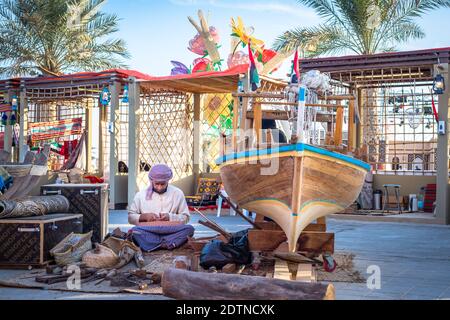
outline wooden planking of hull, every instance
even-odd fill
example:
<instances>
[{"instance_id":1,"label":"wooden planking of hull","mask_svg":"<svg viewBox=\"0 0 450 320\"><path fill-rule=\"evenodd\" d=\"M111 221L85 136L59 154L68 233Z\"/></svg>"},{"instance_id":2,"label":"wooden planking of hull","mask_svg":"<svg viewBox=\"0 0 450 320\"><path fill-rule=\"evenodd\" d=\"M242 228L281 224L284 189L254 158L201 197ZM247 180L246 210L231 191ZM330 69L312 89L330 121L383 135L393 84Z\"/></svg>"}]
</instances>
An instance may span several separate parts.
<instances>
[{"instance_id":1,"label":"wooden planking of hull","mask_svg":"<svg viewBox=\"0 0 450 320\"><path fill-rule=\"evenodd\" d=\"M368 164L350 157L305 144L295 144L278 148L257 150L234 154L226 156L219 160L221 176L225 189L231 200L244 209L263 215L273 220L283 229L286 234L291 252L295 252L297 242L303 230L316 219L344 210L356 200L362 188L366 175L371 168Z\"/></svg>"}]
</instances>

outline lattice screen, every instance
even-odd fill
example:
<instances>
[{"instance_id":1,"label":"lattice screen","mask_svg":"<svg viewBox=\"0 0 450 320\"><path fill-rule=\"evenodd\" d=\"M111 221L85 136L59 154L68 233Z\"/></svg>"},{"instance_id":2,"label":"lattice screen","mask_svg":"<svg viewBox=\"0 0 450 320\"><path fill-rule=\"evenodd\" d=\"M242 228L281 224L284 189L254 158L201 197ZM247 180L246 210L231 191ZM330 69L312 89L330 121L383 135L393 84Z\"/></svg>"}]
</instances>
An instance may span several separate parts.
<instances>
[{"instance_id":1,"label":"lattice screen","mask_svg":"<svg viewBox=\"0 0 450 320\"><path fill-rule=\"evenodd\" d=\"M362 119L364 141L369 147L369 162L374 165L376 173L403 175L432 175L436 173L437 129L437 123L433 115L431 85L427 83L420 83L390 86L382 86L378 89L373 88L363 90L363 107L364 113ZM438 97L434 96L436 108L438 108Z\"/></svg>"},{"instance_id":2,"label":"lattice screen","mask_svg":"<svg viewBox=\"0 0 450 320\"><path fill-rule=\"evenodd\" d=\"M203 100L201 114L201 141L200 156L201 162L200 167L200 171L205 173L210 172L215 172L219 169L215 163L220 155L220 135L225 134L228 136L232 134L233 116L233 98L231 94L208 94L203 96Z\"/></svg>"},{"instance_id":3,"label":"lattice screen","mask_svg":"<svg viewBox=\"0 0 450 320\"><path fill-rule=\"evenodd\" d=\"M142 95L140 105L140 116L139 137L139 163L138 186L142 188L148 185L148 179L147 175L150 168L153 164L164 163L171 167L174 173L174 182L193 174L193 96L189 94L173 92L159 92L149 93Z\"/></svg>"}]
</instances>

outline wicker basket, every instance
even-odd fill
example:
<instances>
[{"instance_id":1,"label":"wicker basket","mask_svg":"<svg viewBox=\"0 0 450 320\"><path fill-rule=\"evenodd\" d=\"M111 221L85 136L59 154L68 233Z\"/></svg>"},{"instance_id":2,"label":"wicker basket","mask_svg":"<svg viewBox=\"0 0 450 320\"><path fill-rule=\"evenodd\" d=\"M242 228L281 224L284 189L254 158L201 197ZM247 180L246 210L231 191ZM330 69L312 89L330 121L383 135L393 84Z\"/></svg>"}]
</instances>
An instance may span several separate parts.
<instances>
[{"instance_id":1,"label":"wicker basket","mask_svg":"<svg viewBox=\"0 0 450 320\"><path fill-rule=\"evenodd\" d=\"M117 265L120 261L119 256L111 249L105 246L99 244L95 244L96 248L87 252L83 255L82 260L85 265L90 268L105 269L112 268Z\"/></svg>"},{"instance_id":2,"label":"wicker basket","mask_svg":"<svg viewBox=\"0 0 450 320\"><path fill-rule=\"evenodd\" d=\"M93 232L92 231L86 234L78 234L72 233L63 240L49 252L55 259L56 264L60 266L64 266L77 263L81 261L84 254L92 249L92 244L91 240Z\"/></svg>"},{"instance_id":3,"label":"wicker basket","mask_svg":"<svg viewBox=\"0 0 450 320\"><path fill-rule=\"evenodd\" d=\"M31 170L33 166L31 164L29 165L8 164L1 166L12 176L16 178L20 177L24 177L30 174Z\"/></svg>"}]
</instances>

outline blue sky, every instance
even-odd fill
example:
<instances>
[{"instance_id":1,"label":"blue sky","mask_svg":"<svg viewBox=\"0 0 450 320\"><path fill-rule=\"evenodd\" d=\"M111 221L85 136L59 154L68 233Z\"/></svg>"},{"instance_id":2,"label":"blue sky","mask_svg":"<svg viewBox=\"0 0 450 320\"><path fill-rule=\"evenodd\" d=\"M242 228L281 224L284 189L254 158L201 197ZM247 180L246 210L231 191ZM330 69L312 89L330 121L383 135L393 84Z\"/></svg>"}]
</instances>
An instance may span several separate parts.
<instances>
[{"instance_id":1,"label":"blue sky","mask_svg":"<svg viewBox=\"0 0 450 320\"><path fill-rule=\"evenodd\" d=\"M187 50L189 40L197 33L186 17L191 16L198 22L197 13L198 9L202 9L204 13L209 15L209 23L219 29L221 37L221 55L225 61L230 49L230 36L231 32L230 19L241 15L246 25L255 27L255 37L265 41L267 46L271 46L275 38L284 31L299 26L312 26L317 24L321 21L312 10L301 5L295 0L162 0L109 0L105 6L104 11L117 14L121 18L120 25L120 31L116 34L127 42L132 58L127 62L131 69L154 75L169 75L172 67L169 60L178 60L189 66L197 56ZM418 21L423 28L427 35L425 39L417 40L399 46L399 50L412 50L450 46L450 9L442 9L431 12Z\"/></svg>"}]
</instances>

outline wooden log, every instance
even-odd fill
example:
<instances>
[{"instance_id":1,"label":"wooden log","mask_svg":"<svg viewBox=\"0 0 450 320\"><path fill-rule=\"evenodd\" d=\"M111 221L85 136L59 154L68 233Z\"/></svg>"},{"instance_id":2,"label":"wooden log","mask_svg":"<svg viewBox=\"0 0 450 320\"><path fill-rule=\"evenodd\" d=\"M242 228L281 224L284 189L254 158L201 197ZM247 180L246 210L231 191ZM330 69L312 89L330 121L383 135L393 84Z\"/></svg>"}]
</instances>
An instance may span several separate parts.
<instances>
[{"instance_id":1,"label":"wooden log","mask_svg":"<svg viewBox=\"0 0 450 320\"><path fill-rule=\"evenodd\" d=\"M163 294L168 297L180 300L290 300L335 300L335 290L333 285L328 285L317 283L306 283L251 276L218 273L214 274L209 274L180 270L171 268L164 272L162 280L162 286Z\"/></svg>"},{"instance_id":2,"label":"wooden log","mask_svg":"<svg viewBox=\"0 0 450 320\"><path fill-rule=\"evenodd\" d=\"M318 232L303 232L300 237L298 243L298 251L303 252L309 252L318 254L321 253L334 253L334 233ZM287 237L283 231L271 230L249 230L248 237L250 251L273 251L283 242L287 241Z\"/></svg>"}]
</instances>

